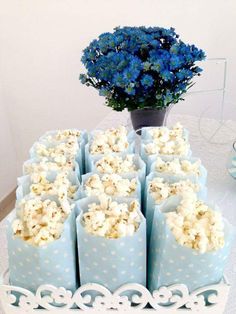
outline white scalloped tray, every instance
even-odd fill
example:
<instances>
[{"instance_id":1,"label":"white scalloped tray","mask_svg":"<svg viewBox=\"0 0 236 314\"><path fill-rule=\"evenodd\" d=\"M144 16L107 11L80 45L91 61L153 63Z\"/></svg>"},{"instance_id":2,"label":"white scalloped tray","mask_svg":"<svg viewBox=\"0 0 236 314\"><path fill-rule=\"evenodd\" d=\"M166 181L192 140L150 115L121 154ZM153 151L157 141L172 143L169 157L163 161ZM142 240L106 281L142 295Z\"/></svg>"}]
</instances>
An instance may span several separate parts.
<instances>
[{"instance_id":1,"label":"white scalloped tray","mask_svg":"<svg viewBox=\"0 0 236 314\"><path fill-rule=\"evenodd\" d=\"M225 278L224 278L221 283L201 288L189 294L188 288L182 284L177 284L167 287L162 287L158 290L151 293L146 288L139 284L133 283L124 285L112 293L106 288L98 284L92 283L81 286L73 295L72 292L61 287L57 288L51 285L41 285L37 290L35 294L25 289L18 287L5 284L0 285L0 301L4 314L11 314L15 313L20 314L32 313L53 314L59 313L68 314L81 312L92 313L137 313L148 313L155 312L159 314L165 313L169 314L182 313L197 313L204 314L206 313L223 314L226 304L230 287ZM14 292L19 295L19 301L17 306L15 305L16 299ZM91 291L99 293L95 298L90 295ZM128 293L129 297L124 296L123 293ZM3 278L5 278L8 271L6 271Z\"/></svg>"}]
</instances>

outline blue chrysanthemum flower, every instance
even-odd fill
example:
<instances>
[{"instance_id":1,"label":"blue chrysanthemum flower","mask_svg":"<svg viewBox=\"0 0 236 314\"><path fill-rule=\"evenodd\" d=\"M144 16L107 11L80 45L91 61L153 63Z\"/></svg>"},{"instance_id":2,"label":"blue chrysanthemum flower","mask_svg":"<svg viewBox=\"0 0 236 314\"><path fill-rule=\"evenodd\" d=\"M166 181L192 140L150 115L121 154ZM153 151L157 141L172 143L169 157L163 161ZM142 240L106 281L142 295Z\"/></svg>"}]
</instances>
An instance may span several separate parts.
<instances>
[{"instance_id":1,"label":"blue chrysanthemum flower","mask_svg":"<svg viewBox=\"0 0 236 314\"><path fill-rule=\"evenodd\" d=\"M153 77L150 75L146 74L145 76L144 74L141 80L141 84L145 87L151 87L153 85L154 81Z\"/></svg>"}]
</instances>

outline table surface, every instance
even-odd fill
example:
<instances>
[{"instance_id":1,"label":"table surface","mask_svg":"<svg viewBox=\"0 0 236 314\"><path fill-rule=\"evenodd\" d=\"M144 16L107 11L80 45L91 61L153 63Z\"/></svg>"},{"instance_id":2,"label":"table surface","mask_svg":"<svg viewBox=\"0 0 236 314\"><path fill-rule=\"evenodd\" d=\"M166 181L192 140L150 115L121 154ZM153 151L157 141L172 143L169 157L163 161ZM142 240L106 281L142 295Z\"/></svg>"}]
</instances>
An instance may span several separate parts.
<instances>
[{"instance_id":1,"label":"table surface","mask_svg":"<svg viewBox=\"0 0 236 314\"><path fill-rule=\"evenodd\" d=\"M190 131L190 140L193 156L201 158L203 165L208 169L208 182L209 200L217 203L226 218L236 227L236 181L230 177L227 171L227 162L232 146L232 142L234 138L234 133L236 138L236 121L227 121L227 127L221 127L214 138L215 143L210 143L207 139L213 134L213 130L217 129L219 124L217 120L204 118L200 120L198 117L187 115L174 115L169 115L167 124L171 125L175 122L179 121ZM235 298L236 292L236 245L234 245L231 254L229 262L227 266L225 274L231 284L231 288L225 314L236 314L236 302ZM109 127L121 125L122 124L130 127L129 115L125 112L119 113L113 112L103 119L96 128L104 129ZM0 274L6 269L8 264L7 251L7 245L5 231L6 227L4 219L0 224Z\"/></svg>"}]
</instances>

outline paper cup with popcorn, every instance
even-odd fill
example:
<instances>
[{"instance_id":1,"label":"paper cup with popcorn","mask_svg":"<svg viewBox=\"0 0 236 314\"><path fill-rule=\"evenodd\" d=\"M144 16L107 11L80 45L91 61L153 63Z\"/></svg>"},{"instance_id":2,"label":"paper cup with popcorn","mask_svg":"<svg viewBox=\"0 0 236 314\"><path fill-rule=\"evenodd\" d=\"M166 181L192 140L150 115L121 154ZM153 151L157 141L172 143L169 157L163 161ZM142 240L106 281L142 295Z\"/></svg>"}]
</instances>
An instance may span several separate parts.
<instances>
[{"instance_id":1,"label":"paper cup with popcorn","mask_svg":"<svg viewBox=\"0 0 236 314\"><path fill-rule=\"evenodd\" d=\"M62 156L57 156L54 160L50 160L46 157L41 159L42 158L32 158L28 160L26 160L23 164L23 174L26 175L32 174L40 172L44 172L53 171L57 172L66 171L70 171L74 172L79 180L80 180L81 176L80 168L78 163L75 161L68 161Z\"/></svg>"},{"instance_id":2,"label":"paper cup with popcorn","mask_svg":"<svg viewBox=\"0 0 236 314\"><path fill-rule=\"evenodd\" d=\"M185 198L173 197L167 200L161 207L156 209L154 213L153 224L150 243L148 270L148 287L151 292L162 286L168 286L174 284L185 284L191 292L199 288L209 285L219 283L222 279L227 260L229 255L235 230L221 214L215 210L215 205L210 205L198 200L194 196Z\"/></svg>"},{"instance_id":3,"label":"paper cup with popcorn","mask_svg":"<svg viewBox=\"0 0 236 314\"><path fill-rule=\"evenodd\" d=\"M207 172L206 168L202 165L201 160L197 158L177 158L169 156L155 156L149 158L150 166L150 172L157 172L163 174L185 177L185 178L190 180L199 182L201 185L205 185L207 180Z\"/></svg>"},{"instance_id":4,"label":"paper cup with popcorn","mask_svg":"<svg viewBox=\"0 0 236 314\"><path fill-rule=\"evenodd\" d=\"M36 203L34 207L27 204L22 211L13 212L8 218L7 235L8 244L9 264L10 284L22 287L31 291L35 292L40 285L45 284L50 284L59 287L64 287L74 292L78 285L78 279L76 271L77 265L76 246L75 214L73 210L70 214L65 214L57 202L48 200Z\"/></svg>"},{"instance_id":5,"label":"paper cup with popcorn","mask_svg":"<svg viewBox=\"0 0 236 314\"><path fill-rule=\"evenodd\" d=\"M184 177L180 176L173 176L165 174L152 172L146 178L145 190L144 195L144 213L146 218L147 224L147 237L149 242L151 233L153 217L155 209L161 206L162 203L170 197L174 195L178 196L187 193L196 193L199 199L205 200L207 195L207 188L196 181L188 179Z\"/></svg>"},{"instance_id":6,"label":"paper cup with popcorn","mask_svg":"<svg viewBox=\"0 0 236 314\"><path fill-rule=\"evenodd\" d=\"M80 148L81 153L79 155L79 161L80 167L82 174L85 170L85 164L84 147L88 140L88 135L86 131L85 130L71 129L66 129L64 130L54 130L46 132L44 135L39 138L40 143L41 142L47 142L50 144L61 142L68 142L76 140Z\"/></svg>"},{"instance_id":7,"label":"paper cup with popcorn","mask_svg":"<svg viewBox=\"0 0 236 314\"><path fill-rule=\"evenodd\" d=\"M101 157L100 156L92 157L90 161L89 166L90 172L93 172L101 174L113 174L113 173L121 175L122 177L128 174L132 174L138 176L141 184L142 190L144 189L146 173L146 166L145 164L138 154L128 154L122 153L120 154L108 154Z\"/></svg>"},{"instance_id":8,"label":"paper cup with popcorn","mask_svg":"<svg viewBox=\"0 0 236 314\"><path fill-rule=\"evenodd\" d=\"M190 158L192 154L192 152L190 148L190 145L186 139L181 139L177 141L172 141L164 143L154 142L156 141L143 140L141 143L140 153L142 158L145 162L147 166L147 173L151 172L150 171L151 164L153 159L160 157L162 158L166 156L168 157L177 158Z\"/></svg>"},{"instance_id":9,"label":"paper cup with popcorn","mask_svg":"<svg viewBox=\"0 0 236 314\"><path fill-rule=\"evenodd\" d=\"M129 197L138 199L141 204L141 185L139 180L136 174L127 174L122 176L118 174L107 174L89 173L82 176L82 182L81 191L82 197L94 196L98 196L102 194L105 194L111 197L124 197L129 198Z\"/></svg>"},{"instance_id":10,"label":"paper cup with popcorn","mask_svg":"<svg viewBox=\"0 0 236 314\"><path fill-rule=\"evenodd\" d=\"M128 132L124 126L121 126L117 128L112 128L105 130L96 130L91 133L88 138L88 143L85 148L85 152L86 168L87 172L89 172L89 160L94 156L103 156L104 154L117 153L134 153L135 149L135 141L136 135L134 131Z\"/></svg>"},{"instance_id":11,"label":"paper cup with popcorn","mask_svg":"<svg viewBox=\"0 0 236 314\"><path fill-rule=\"evenodd\" d=\"M80 183L75 172L69 171L58 172L56 171L48 171L46 172L36 172L29 175L23 176L18 178L17 183L18 181L18 187L16 191L16 198L19 200L28 194L32 196L38 196L46 194L53 195L57 196L59 198L60 202L64 200L68 200L71 202L75 201L79 198L80 194L79 189Z\"/></svg>"},{"instance_id":12,"label":"paper cup with popcorn","mask_svg":"<svg viewBox=\"0 0 236 314\"><path fill-rule=\"evenodd\" d=\"M99 199L96 197L89 197L80 201L80 214L76 220L78 244L78 249L80 269L80 276L81 284L92 283L97 283L103 285L113 292L121 286L127 283L138 283L146 286L146 226L145 219L141 213L138 201L136 200L122 198L114 200L110 198L104 197Z\"/></svg>"}]
</instances>

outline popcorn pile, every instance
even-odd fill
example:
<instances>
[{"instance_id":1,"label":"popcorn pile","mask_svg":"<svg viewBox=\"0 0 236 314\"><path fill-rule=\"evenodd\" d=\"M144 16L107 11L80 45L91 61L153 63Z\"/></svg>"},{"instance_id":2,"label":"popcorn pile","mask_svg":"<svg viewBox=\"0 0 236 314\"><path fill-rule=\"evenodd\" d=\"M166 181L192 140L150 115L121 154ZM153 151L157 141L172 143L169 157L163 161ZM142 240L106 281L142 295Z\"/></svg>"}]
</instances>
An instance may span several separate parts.
<instances>
[{"instance_id":1,"label":"popcorn pile","mask_svg":"<svg viewBox=\"0 0 236 314\"><path fill-rule=\"evenodd\" d=\"M95 166L96 170L100 173L109 174L115 173L117 174L124 173L137 172L137 168L134 162L134 156L133 154L129 154L124 157L119 156L115 155L106 155L96 162Z\"/></svg>"},{"instance_id":2,"label":"popcorn pile","mask_svg":"<svg viewBox=\"0 0 236 314\"><path fill-rule=\"evenodd\" d=\"M24 164L24 173L27 174L31 174L36 172L61 171L68 170L75 171L76 167L75 161L71 161L66 159L66 157L61 155L62 156L55 156L54 161L50 161L49 162L47 158L42 158L37 162L31 161Z\"/></svg>"},{"instance_id":3,"label":"popcorn pile","mask_svg":"<svg viewBox=\"0 0 236 314\"><path fill-rule=\"evenodd\" d=\"M189 180L183 180L173 183L169 183L162 178L161 177L157 177L155 178L154 178L149 182L148 189L149 192L155 201L156 204L160 204L169 197L175 195L182 195L187 192L197 193L200 189L199 185Z\"/></svg>"},{"instance_id":4,"label":"popcorn pile","mask_svg":"<svg viewBox=\"0 0 236 314\"><path fill-rule=\"evenodd\" d=\"M139 201L133 200L129 205L126 203L119 203L106 196L99 197L100 204L93 203L89 204L88 212L84 213L82 219L85 230L90 234L102 237L115 239L128 236L132 236L137 230L141 222L141 217L138 211L140 207Z\"/></svg>"},{"instance_id":5,"label":"popcorn pile","mask_svg":"<svg viewBox=\"0 0 236 314\"><path fill-rule=\"evenodd\" d=\"M54 133L47 134L47 132L45 136L43 136L43 139L45 139L49 142L65 141L69 141L73 140L73 141L77 139L77 141L79 140L82 135L82 132L78 130L72 129L66 129L64 130L59 130Z\"/></svg>"},{"instance_id":6,"label":"popcorn pile","mask_svg":"<svg viewBox=\"0 0 236 314\"><path fill-rule=\"evenodd\" d=\"M203 201L197 200L196 195L192 194L186 194L180 204L176 209L176 212L172 212L166 213L167 223L172 232L175 237L176 241L181 245L190 248L194 249L202 253L214 251L224 247L225 242L224 239L224 226L222 218L221 213L213 210L206 205Z\"/></svg>"},{"instance_id":7,"label":"popcorn pile","mask_svg":"<svg viewBox=\"0 0 236 314\"><path fill-rule=\"evenodd\" d=\"M126 179L117 174L105 174L101 177L97 174L92 174L85 183L84 187L88 196L94 195L98 196L104 193L111 196L120 197L118 196L127 197L129 196L136 191L137 187L137 179L133 178L134 179Z\"/></svg>"},{"instance_id":8,"label":"popcorn pile","mask_svg":"<svg viewBox=\"0 0 236 314\"><path fill-rule=\"evenodd\" d=\"M129 144L127 134L127 129L123 126L119 126L121 127L108 129L104 131L97 131L92 139L89 150L92 155L101 154L113 153L117 153L125 151L129 146Z\"/></svg>"},{"instance_id":9,"label":"popcorn pile","mask_svg":"<svg viewBox=\"0 0 236 314\"><path fill-rule=\"evenodd\" d=\"M63 230L63 225L69 214L71 209L67 212L64 207L59 205L54 201L47 199L43 200L39 197L35 197L31 199L22 199L19 204L19 208L17 211L17 219L14 220L12 226L14 235L34 246L42 246L47 244L59 238Z\"/></svg>"},{"instance_id":10,"label":"popcorn pile","mask_svg":"<svg viewBox=\"0 0 236 314\"><path fill-rule=\"evenodd\" d=\"M199 177L200 175L200 171L201 161L200 159L193 162L186 160L185 159L181 160L178 158L174 158L173 160L167 161L163 160L161 157L157 157L154 164L154 171L160 172L162 173L164 172L169 173L175 175L179 175L183 176L188 175L193 175Z\"/></svg>"},{"instance_id":11,"label":"popcorn pile","mask_svg":"<svg viewBox=\"0 0 236 314\"><path fill-rule=\"evenodd\" d=\"M148 155L156 154L163 155L170 155L185 156L188 154L190 147L188 140L185 135L183 126L179 122L171 129L165 127L155 128L151 128L148 132L152 139L152 141L144 145L145 150Z\"/></svg>"},{"instance_id":12,"label":"popcorn pile","mask_svg":"<svg viewBox=\"0 0 236 314\"><path fill-rule=\"evenodd\" d=\"M33 196L35 195L38 196L46 194L49 195L57 195L59 199L59 200L63 201L64 200L73 199L77 190L78 190L79 186L77 185L73 185L69 179L68 178L69 173L65 171L64 171L57 173L55 180L52 181L52 182L47 179L47 172L36 172L32 174L31 173L30 179L31 183L30 188L30 195Z\"/></svg>"},{"instance_id":13,"label":"popcorn pile","mask_svg":"<svg viewBox=\"0 0 236 314\"><path fill-rule=\"evenodd\" d=\"M78 141L75 137L74 139L70 139L69 141L57 143L53 143L52 146L50 144L49 146L45 144L39 142L35 143L34 149L36 154L39 158L44 157L48 158L50 160L58 160L59 157L59 163L60 161L60 157L65 157L62 159L65 163L65 159L66 157L66 161L70 161L74 160L74 159L77 154L79 150L79 145Z\"/></svg>"}]
</instances>

